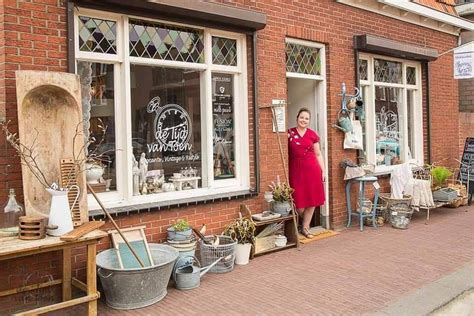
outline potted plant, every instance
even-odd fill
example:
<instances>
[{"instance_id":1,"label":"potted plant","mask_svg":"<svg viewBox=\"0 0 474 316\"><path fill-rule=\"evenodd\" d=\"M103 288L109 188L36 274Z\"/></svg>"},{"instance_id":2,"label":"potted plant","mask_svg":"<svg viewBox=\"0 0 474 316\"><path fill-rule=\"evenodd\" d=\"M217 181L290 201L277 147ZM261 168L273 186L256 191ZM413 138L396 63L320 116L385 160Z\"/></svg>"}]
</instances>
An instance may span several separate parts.
<instances>
[{"instance_id":1,"label":"potted plant","mask_svg":"<svg viewBox=\"0 0 474 316\"><path fill-rule=\"evenodd\" d=\"M239 213L239 218L235 219L234 221L227 225L223 233L224 235L228 236L234 240L237 241L235 259L235 264L242 265L248 264L250 255L251 246L254 240L254 236L256 228L254 223L251 218L242 217L242 213Z\"/></svg>"},{"instance_id":2,"label":"potted plant","mask_svg":"<svg viewBox=\"0 0 474 316\"><path fill-rule=\"evenodd\" d=\"M186 219L179 219L167 229L168 235L168 240L183 241L190 239L192 232L192 227L191 227Z\"/></svg>"},{"instance_id":3,"label":"potted plant","mask_svg":"<svg viewBox=\"0 0 474 316\"><path fill-rule=\"evenodd\" d=\"M291 208L292 194L294 190L287 184L281 182L277 180L277 183L273 182L269 187L271 188L273 197L273 212L281 214L284 216L288 215Z\"/></svg>"},{"instance_id":4,"label":"potted plant","mask_svg":"<svg viewBox=\"0 0 474 316\"><path fill-rule=\"evenodd\" d=\"M434 188L444 187L447 179L452 176L452 172L447 168L442 166L435 166L437 167L432 167L430 172L433 180L433 184Z\"/></svg>"}]
</instances>

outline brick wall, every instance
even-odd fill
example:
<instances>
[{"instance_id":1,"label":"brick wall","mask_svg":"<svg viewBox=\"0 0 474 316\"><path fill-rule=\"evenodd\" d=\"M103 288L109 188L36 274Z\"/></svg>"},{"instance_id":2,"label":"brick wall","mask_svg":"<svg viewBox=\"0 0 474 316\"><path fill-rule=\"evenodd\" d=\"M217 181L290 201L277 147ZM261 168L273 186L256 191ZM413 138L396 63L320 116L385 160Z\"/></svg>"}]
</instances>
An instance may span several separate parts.
<instances>
[{"instance_id":1,"label":"brick wall","mask_svg":"<svg viewBox=\"0 0 474 316\"><path fill-rule=\"evenodd\" d=\"M354 35L371 34L417 45L435 48L442 52L456 46L456 37L343 5L330 0L293 2L257 1L241 0L233 2L221 0L226 4L267 13L267 27L258 33L257 61L258 71L258 105L269 104L272 99L287 99L287 91L285 69L285 36L326 43L328 127L335 121L340 107L339 90L343 81L350 90L355 84L355 70L352 40ZM5 107L7 119L12 120L12 127L16 128L16 101L14 71L28 69L56 71L66 71L67 62L66 13L63 1L55 0L41 0L21 1L5 0L3 5L4 13L0 18L4 17L4 31L0 36L0 48L5 50L5 64L0 63L0 67L4 67ZM434 161L447 157L456 157L459 150L459 126L457 82L448 74L452 74L452 56L446 55L430 64L431 122L427 122L426 109L424 110L425 136L428 123L432 125L431 144ZM262 209L264 203L261 197L252 199L222 202L118 216L117 221L121 227L145 225L148 241L157 242L165 238L166 228L174 218L186 218L195 226L206 223L210 233L219 233L227 223L237 216L239 203L245 203L256 211ZM356 160L355 153L342 150L343 134L332 128L328 128L329 160L327 164L329 175L329 201L332 225L338 229L346 223L343 171L337 164L346 157ZM261 109L259 115L259 136L261 191L267 190L269 184L278 174L283 178L284 170L272 128L271 114L269 110ZM21 175L18 161L1 140L0 145L0 201L6 201L7 185L17 188L21 200ZM85 273L84 266L84 249L75 252L74 268L76 276L83 278ZM252 99L252 88L251 37L248 41L249 114L253 114ZM19 283L16 271L6 275L1 272L0 290L13 286ZM9 271L25 261L12 260L1 264L1 271ZM48 263L40 263L43 270L61 266L56 256ZM249 142L253 140L253 117L249 118L250 133ZM108 248L110 243L104 239L99 246L100 250ZM19 304L21 296L4 299ZM281 140L286 154L286 135L281 135ZM1 304L0 314L12 304ZM1 36L5 37L6 45L2 47ZM251 173L252 183L255 184L255 174ZM384 178L382 185L386 187L388 182ZM249 143L252 158L253 144ZM2 96L0 92L0 107L2 104Z\"/></svg>"}]
</instances>

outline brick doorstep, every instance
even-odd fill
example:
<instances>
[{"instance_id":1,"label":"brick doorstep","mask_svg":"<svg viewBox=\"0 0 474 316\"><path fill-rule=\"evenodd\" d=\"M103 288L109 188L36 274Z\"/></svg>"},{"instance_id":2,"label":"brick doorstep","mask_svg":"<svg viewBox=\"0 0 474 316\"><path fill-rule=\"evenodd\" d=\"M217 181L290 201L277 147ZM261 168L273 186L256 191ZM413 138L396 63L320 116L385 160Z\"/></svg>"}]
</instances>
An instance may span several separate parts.
<instances>
[{"instance_id":1,"label":"brick doorstep","mask_svg":"<svg viewBox=\"0 0 474 316\"><path fill-rule=\"evenodd\" d=\"M202 278L200 288L185 292L169 288L167 296L160 303L138 310L120 311L120 315L170 315L179 311L194 314L268 314L281 311L286 314L320 314L329 315L370 313L379 310L407 294L435 281L474 260L474 235L473 231L474 207L454 209L438 209L433 211L429 225L425 225L425 212L415 214L408 230L396 230L387 225L378 229L368 227L361 233L356 227L343 231L340 235L302 246L301 250L292 249L256 258L246 266L237 266L231 273L221 274L208 274ZM99 309L99 315L118 314L101 302Z\"/></svg>"}]
</instances>

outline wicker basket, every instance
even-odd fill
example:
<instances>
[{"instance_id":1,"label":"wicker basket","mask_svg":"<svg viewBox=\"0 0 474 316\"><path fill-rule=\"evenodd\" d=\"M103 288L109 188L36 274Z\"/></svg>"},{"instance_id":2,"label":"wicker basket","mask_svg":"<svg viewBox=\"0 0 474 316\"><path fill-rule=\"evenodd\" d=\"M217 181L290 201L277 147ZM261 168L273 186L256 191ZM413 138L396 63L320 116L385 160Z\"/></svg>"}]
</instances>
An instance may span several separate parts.
<instances>
[{"instance_id":1,"label":"wicker basket","mask_svg":"<svg viewBox=\"0 0 474 316\"><path fill-rule=\"evenodd\" d=\"M380 204L383 209L384 206L385 210L384 213L384 217L386 221L387 222L391 221L391 212L393 208L393 207L402 206L406 206L407 208L411 208L410 205L411 207L412 196L408 195L404 195L403 198L392 198L390 193L380 193L380 198L381 202Z\"/></svg>"},{"instance_id":2,"label":"wicker basket","mask_svg":"<svg viewBox=\"0 0 474 316\"><path fill-rule=\"evenodd\" d=\"M221 235L217 236L219 239L219 245L208 244L204 243L201 239L200 244L200 249L201 263L203 267L207 266L213 263L217 260L222 257L223 259L221 260L209 270L209 272L218 273L223 273L232 271L234 267L235 254L235 250L237 242L226 236ZM205 239L212 242L216 241L214 236L210 236Z\"/></svg>"}]
</instances>

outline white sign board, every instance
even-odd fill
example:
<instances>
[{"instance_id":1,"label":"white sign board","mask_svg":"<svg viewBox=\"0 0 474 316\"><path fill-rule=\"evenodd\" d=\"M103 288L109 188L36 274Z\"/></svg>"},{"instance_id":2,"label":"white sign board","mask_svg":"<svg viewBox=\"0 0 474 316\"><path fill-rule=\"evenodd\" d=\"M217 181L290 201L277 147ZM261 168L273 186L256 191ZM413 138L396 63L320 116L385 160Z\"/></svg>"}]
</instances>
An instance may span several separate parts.
<instances>
[{"instance_id":1,"label":"white sign board","mask_svg":"<svg viewBox=\"0 0 474 316\"><path fill-rule=\"evenodd\" d=\"M474 78L474 41L467 43L455 48L454 51L454 79L465 79Z\"/></svg>"},{"instance_id":2,"label":"white sign board","mask_svg":"<svg viewBox=\"0 0 474 316\"><path fill-rule=\"evenodd\" d=\"M286 101L284 100L272 100L272 105L274 106L273 110L275 111L276 120L278 131L279 132L285 132L286 130L285 117L285 109ZM277 132L275 130L275 124L272 124L273 128L273 132Z\"/></svg>"},{"instance_id":3,"label":"white sign board","mask_svg":"<svg viewBox=\"0 0 474 316\"><path fill-rule=\"evenodd\" d=\"M465 79L474 78L474 52L466 52L462 53L455 53L454 56L454 78L457 79Z\"/></svg>"}]
</instances>

